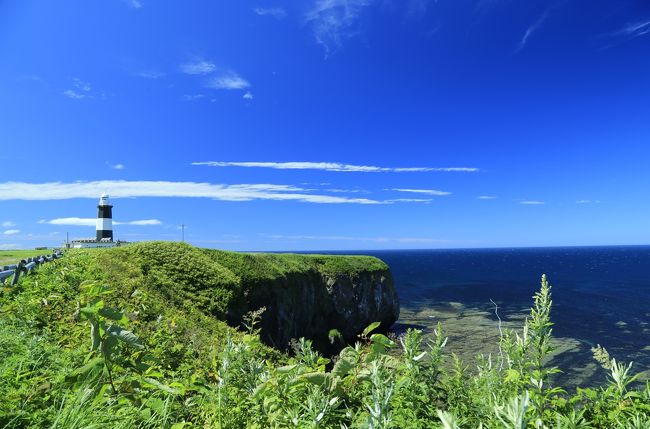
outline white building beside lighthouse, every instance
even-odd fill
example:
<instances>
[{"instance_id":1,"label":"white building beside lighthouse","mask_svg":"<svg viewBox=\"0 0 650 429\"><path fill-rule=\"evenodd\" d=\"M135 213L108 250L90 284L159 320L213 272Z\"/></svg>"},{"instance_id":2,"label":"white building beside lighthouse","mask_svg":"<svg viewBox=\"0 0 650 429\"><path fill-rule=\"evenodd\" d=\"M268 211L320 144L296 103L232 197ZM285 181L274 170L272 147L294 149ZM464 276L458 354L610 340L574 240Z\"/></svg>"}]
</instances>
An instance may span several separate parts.
<instances>
[{"instance_id":1,"label":"white building beside lighthouse","mask_svg":"<svg viewBox=\"0 0 650 429\"><path fill-rule=\"evenodd\" d=\"M98 208L96 224L96 235L94 239L75 239L70 243L66 243L66 247L79 248L101 248L114 247L127 243L122 241L114 241L113 231L112 212L113 205L110 203L109 194L103 193L100 197L97 208Z\"/></svg>"}]
</instances>

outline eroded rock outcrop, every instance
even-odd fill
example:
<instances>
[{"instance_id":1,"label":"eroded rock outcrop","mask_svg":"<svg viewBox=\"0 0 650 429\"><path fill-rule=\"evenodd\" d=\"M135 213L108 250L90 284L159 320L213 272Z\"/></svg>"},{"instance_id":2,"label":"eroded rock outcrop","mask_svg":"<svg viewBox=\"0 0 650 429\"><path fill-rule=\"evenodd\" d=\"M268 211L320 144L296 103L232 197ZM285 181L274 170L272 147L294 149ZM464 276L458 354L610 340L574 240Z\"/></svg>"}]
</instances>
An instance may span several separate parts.
<instances>
[{"instance_id":1,"label":"eroded rock outcrop","mask_svg":"<svg viewBox=\"0 0 650 429\"><path fill-rule=\"evenodd\" d=\"M150 242L134 244L106 254L114 259L125 258L139 267L144 282L163 296L170 304L182 308L187 306L216 318L226 319L230 325L241 326L247 313L265 307L260 323L261 337L267 343L279 348L286 348L292 339L309 338L319 350L326 353L336 352L345 343L353 343L366 326L373 322L381 322L380 330L386 331L399 317L399 302L388 266L376 257L362 256L244 253L195 248L184 243ZM328 333L334 329L340 332L343 341L329 342Z\"/></svg>"},{"instance_id":2,"label":"eroded rock outcrop","mask_svg":"<svg viewBox=\"0 0 650 429\"><path fill-rule=\"evenodd\" d=\"M328 332L333 329L338 330L345 342L352 343L366 326L375 321L381 322L380 329L386 331L399 318L399 301L390 271L386 269L362 271L353 273L321 273L314 269L300 273L290 273L285 276L248 285L247 305L249 309L266 308L262 318L261 327L262 338L268 343L277 347L286 348L291 340L303 337L311 339L318 350L328 353L334 352L341 347L342 342L331 342L328 338Z\"/></svg>"}]
</instances>

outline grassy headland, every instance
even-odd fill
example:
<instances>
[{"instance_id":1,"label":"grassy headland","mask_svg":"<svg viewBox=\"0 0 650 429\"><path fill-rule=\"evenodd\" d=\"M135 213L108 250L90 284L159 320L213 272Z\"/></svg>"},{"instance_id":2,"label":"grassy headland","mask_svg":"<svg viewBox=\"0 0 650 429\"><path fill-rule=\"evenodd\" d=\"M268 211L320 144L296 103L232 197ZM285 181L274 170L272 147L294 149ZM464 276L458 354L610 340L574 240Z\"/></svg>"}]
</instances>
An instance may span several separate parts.
<instances>
[{"instance_id":1,"label":"grassy headland","mask_svg":"<svg viewBox=\"0 0 650 429\"><path fill-rule=\"evenodd\" d=\"M49 250L0 250L0 266L14 264L18 262L23 259L36 256L44 255L48 255L53 252Z\"/></svg>"},{"instance_id":2,"label":"grassy headland","mask_svg":"<svg viewBox=\"0 0 650 429\"><path fill-rule=\"evenodd\" d=\"M361 335L358 346L345 348L333 362L318 355L307 340L297 340L290 355L262 345L255 327L256 315L251 314L243 331L232 328L223 321L229 308L242 292L242 279L273 279L313 267L329 275L386 269L384 263L374 258L295 255L242 254L198 249L178 243L142 243L112 250L70 250L62 259L43 265L35 274L24 277L16 288L2 288L0 302L0 427L11 428L331 428L479 428L578 428L650 427L650 389L632 389L633 375L627 366L610 358L602 348L595 353L612 380L601 387L568 394L549 384L549 377L556 369L545 366L551 350L550 286L544 281L523 331L504 331L498 355L477 360L478 371L467 372L467 366L444 353L446 340L441 327L431 344L424 344L420 331L410 330L399 340L372 332L374 325Z\"/></svg>"}]
</instances>

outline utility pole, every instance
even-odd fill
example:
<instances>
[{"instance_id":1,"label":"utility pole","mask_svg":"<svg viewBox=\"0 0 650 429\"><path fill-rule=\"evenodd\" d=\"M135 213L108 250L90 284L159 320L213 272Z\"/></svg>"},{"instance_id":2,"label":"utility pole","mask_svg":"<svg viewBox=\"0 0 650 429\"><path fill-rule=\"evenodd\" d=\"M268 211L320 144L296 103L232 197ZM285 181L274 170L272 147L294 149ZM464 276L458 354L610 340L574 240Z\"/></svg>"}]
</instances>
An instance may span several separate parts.
<instances>
[{"instance_id":1,"label":"utility pole","mask_svg":"<svg viewBox=\"0 0 650 429\"><path fill-rule=\"evenodd\" d=\"M181 225L182 231L182 242L185 242L184 236L185 224L183 224Z\"/></svg>"}]
</instances>

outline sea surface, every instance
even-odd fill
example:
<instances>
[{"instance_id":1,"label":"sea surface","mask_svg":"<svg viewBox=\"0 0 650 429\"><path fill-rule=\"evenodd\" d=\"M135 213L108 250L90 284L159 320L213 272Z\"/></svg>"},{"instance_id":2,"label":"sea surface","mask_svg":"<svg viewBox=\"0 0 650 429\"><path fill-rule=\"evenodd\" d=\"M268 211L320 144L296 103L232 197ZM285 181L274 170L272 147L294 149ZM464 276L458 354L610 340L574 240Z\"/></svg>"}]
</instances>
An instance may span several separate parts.
<instances>
[{"instance_id":1,"label":"sea surface","mask_svg":"<svg viewBox=\"0 0 650 429\"><path fill-rule=\"evenodd\" d=\"M373 255L380 258L390 266L400 300L401 314L393 329L398 334L411 327L421 329L430 337L437 323L441 323L449 341L448 349L460 355L471 369L476 355L482 352L498 353L499 319L503 328L520 329L532 305L532 296L539 288L541 275L546 274L552 287L553 306L551 315L557 352L550 363L563 370L556 381L567 388L597 384L606 378L606 373L592 358L591 348L597 344L604 346L617 361L634 361L633 370L641 373L641 379L646 379L650 373L650 246L610 246L600 247L377 251L349 252L324 252Z\"/></svg>"}]
</instances>

